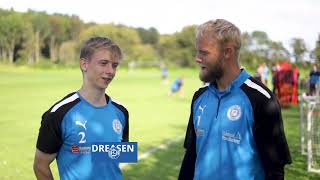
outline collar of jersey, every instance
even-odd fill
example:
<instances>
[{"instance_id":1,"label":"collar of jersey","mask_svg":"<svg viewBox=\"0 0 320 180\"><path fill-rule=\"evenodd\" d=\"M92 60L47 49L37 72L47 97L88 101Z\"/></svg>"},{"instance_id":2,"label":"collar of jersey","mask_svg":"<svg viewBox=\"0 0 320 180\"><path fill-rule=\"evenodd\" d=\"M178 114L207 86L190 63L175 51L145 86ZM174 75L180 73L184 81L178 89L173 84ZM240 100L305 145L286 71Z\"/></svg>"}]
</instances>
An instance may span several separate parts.
<instances>
[{"instance_id":1,"label":"collar of jersey","mask_svg":"<svg viewBox=\"0 0 320 180\"><path fill-rule=\"evenodd\" d=\"M219 91L217 88L216 82L210 83L209 87L208 87L211 92L212 92L219 97L226 95L235 89L240 87L250 76L245 69L241 69L241 70L240 74L236 77L224 91Z\"/></svg>"},{"instance_id":2,"label":"collar of jersey","mask_svg":"<svg viewBox=\"0 0 320 180\"><path fill-rule=\"evenodd\" d=\"M94 108L99 109L105 108L109 105L107 104L110 104L111 100L111 98L110 98L105 94L106 101L107 103L105 105L101 106L96 106L87 101L84 97L83 98L77 90L76 94L77 93L81 101L86 104Z\"/></svg>"}]
</instances>

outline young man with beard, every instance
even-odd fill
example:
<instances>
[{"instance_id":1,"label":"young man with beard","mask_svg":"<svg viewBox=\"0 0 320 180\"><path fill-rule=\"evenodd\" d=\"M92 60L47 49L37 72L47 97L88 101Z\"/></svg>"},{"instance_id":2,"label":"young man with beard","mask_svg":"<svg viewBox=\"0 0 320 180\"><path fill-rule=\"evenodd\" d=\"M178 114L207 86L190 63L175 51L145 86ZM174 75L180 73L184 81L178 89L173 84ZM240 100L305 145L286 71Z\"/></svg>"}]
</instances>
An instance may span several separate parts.
<instances>
[{"instance_id":1,"label":"young man with beard","mask_svg":"<svg viewBox=\"0 0 320 180\"><path fill-rule=\"evenodd\" d=\"M43 114L36 147L36 152L34 162L34 171L37 179L53 179L50 167L51 162L56 159L59 171L60 179L108 179L119 180L123 178L118 163L104 159L100 161L95 161L91 153L84 153L78 148L86 143L105 142L115 142L128 141L128 132L129 128L128 117L128 112L126 108L112 100L105 92L105 90L115 76L117 68L122 58L122 52L118 45L113 42L109 39L104 37L92 37L82 47L80 55L80 66L83 76L83 82L82 87L78 91L71 93L53 105L48 111Z\"/></svg>"},{"instance_id":2,"label":"young man with beard","mask_svg":"<svg viewBox=\"0 0 320 180\"><path fill-rule=\"evenodd\" d=\"M199 26L196 33L196 51L197 49L196 61L200 67L200 79L205 82L210 82L208 86L199 89L193 96L191 107L191 111L184 144L186 151L182 164L179 176L179 180L186 180L190 179L201 180L223 179L234 180L240 179L253 180L267 179L272 180L284 179L284 165L291 163L291 159L287 142L285 137L280 107L276 97L271 92L268 88L248 74L245 70L240 68L239 61L239 55L241 44L241 34L239 29L231 23L222 19L218 19L209 21Z\"/></svg>"}]
</instances>

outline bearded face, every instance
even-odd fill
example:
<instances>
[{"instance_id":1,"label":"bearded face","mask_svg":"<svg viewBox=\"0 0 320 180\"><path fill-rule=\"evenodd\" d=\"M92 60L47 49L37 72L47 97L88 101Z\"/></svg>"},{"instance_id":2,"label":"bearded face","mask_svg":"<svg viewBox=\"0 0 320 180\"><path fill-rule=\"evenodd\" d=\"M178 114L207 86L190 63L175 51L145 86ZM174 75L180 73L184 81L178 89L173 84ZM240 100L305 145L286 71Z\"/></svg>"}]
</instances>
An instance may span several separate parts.
<instances>
[{"instance_id":1,"label":"bearded face","mask_svg":"<svg viewBox=\"0 0 320 180\"><path fill-rule=\"evenodd\" d=\"M200 71L199 75L200 79L204 82L211 82L215 81L219 79L223 76L224 71L223 66L224 68L224 60L223 53L217 42L212 38L207 38L209 37L205 38L201 38L197 39L196 44L196 48L197 52L196 61L199 65L200 67Z\"/></svg>"},{"instance_id":2,"label":"bearded face","mask_svg":"<svg viewBox=\"0 0 320 180\"><path fill-rule=\"evenodd\" d=\"M220 79L223 75L223 70L221 60L220 62L218 58L215 63L210 64L208 63L206 67L200 70L199 77L201 81L206 82L212 82Z\"/></svg>"}]
</instances>

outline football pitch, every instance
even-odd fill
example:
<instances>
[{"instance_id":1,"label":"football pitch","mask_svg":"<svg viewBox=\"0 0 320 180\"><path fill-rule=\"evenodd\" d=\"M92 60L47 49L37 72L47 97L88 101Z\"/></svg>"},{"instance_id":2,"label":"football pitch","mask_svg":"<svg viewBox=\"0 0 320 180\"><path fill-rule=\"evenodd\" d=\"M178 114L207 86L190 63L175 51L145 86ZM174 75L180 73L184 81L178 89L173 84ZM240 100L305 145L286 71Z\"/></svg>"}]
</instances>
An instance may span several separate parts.
<instances>
[{"instance_id":1,"label":"football pitch","mask_svg":"<svg viewBox=\"0 0 320 180\"><path fill-rule=\"evenodd\" d=\"M48 109L54 103L69 93L79 89L82 81L81 71L77 69L58 69L42 70L20 67L0 66L0 166L0 179L35 179L32 167L36 141L42 113ZM160 145L184 136L190 110L190 104L193 92L203 85L198 79L198 70L182 69L170 70L169 75L170 84L164 84L160 77L160 71L156 69L138 70L129 71L120 69L115 78L105 92L112 98L126 106L129 111L130 131L130 141L137 141L139 145L139 151L140 155ZM173 180L177 178L184 152L182 147L183 139L160 149L138 163L127 165L123 171L124 179L135 180ZM306 157L300 154L299 114L298 106L282 110L288 142L294 163L286 167L286 180L311 179L320 179L320 175L307 172ZM183 76L185 96L180 98L177 93L171 97L167 96L171 84L178 76ZM52 167L56 180L58 176L55 162Z\"/></svg>"}]
</instances>

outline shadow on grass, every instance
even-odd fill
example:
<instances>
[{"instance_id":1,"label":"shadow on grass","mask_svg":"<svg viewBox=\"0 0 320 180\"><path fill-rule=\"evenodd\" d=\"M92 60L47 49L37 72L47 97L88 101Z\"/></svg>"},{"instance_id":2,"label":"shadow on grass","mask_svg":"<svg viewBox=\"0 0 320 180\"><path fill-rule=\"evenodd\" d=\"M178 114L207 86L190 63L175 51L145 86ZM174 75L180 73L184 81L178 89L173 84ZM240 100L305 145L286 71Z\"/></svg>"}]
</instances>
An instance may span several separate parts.
<instances>
[{"instance_id":1,"label":"shadow on grass","mask_svg":"<svg viewBox=\"0 0 320 180\"><path fill-rule=\"evenodd\" d=\"M123 179L126 180L176 180L179 172L182 159L184 155L184 150L182 146L184 140L181 140L176 143L169 146L165 149L160 150L156 152L152 155L136 164L131 164L126 167L123 171Z\"/></svg>"},{"instance_id":2,"label":"shadow on grass","mask_svg":"<svg viewBox=\"0 0 320 180\"><path fill-rule=\"evenodd\" d=\"M184 154L183 143L183 139L176 143L169 146L165 149L160 150L155 153L147 158L141 161L137 164L132 164L126 167L123 171L124 176L124 180L176 180L180 169L181 162L183 158ZM307 169L307 157L301 154L300 146L299 111L298 106L294 106L288 109L283 109L283 116L286 135L288 142L293 162L291 165L287 165L285 169L285 180L320 180L320 174L308 172ZM174 127L177 128L182 128L180 127Z\"/></svg>"}]
</instances>

